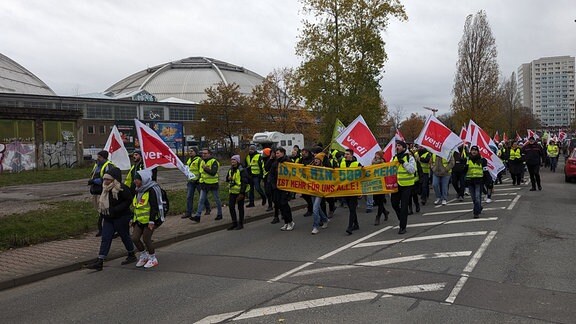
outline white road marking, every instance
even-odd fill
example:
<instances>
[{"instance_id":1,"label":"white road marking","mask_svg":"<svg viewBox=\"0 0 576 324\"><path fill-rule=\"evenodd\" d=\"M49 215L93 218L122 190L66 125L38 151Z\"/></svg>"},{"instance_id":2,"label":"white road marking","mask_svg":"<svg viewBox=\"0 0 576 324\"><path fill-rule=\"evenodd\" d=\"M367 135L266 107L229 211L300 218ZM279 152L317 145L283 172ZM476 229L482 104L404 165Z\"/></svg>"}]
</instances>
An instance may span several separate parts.
<instances>
[{"instance_id":1,"label":"white road marking","mask_svg":"<svg viewBox=\"0 0 576 324\"><path fill-rule=\"evenodd\" d=\"M441 221L433 222L421 223L409 224L409 227L423 227L441 225L445 225L456 224L472 222L494 221L498 220L498 217L486 217L488 218L467 219L448 221ZM400 227L396 226L393 228L396 229Z\"/></svg>"},{"instance_id":2,"label":"white road marking","mask_svg":"<svg viewBox=\"0 0 576 324\"><path fill-rule=\"evenodd\" d=\"M317 260L322 260L334 255L353 246L370 238L388 230L394 227L390 226L387 226L382 229L370 234L350 243L343 246L318 258ZM299 271L315 263L315 262L308 262L302 265L288 271L274 278L267 281L269 282L275 282L286 277L291 275L295 272Z\"/></svg>"},{"instance_id":3,"label":"white road marking","mask_svg":"<svg viewBox=\"0 0 576 324\"><path fill-rule=\"evenodd\" d=\"M497 233L497 231L491 231L487 236L485 240L464 269L459 280L449 295L445 302L452 304L462 289L464 285L468 279L469 275L473 270L486 250L488 246L491 242Z\"/></svg>"},{"instance_id":4,"label":"white road marking","mask_svg":"<svg viewBox=\"0 0 576 324\"><path fill-rule=\"evenodd\" d=\"M472 212L474 210L472 209L466 209L464 210L455 210L438 212L434 212L426 213L422 214L422 216L441 215L445 214L462 213ZM506 209L506 207L492 207L488 208L483 208L483 211L500 210Z\"/></svg>"},{"instance_id":5,"label":"white road marking","mask_svg":"<svg viewBox=\"0 0 576 324\"><path fill-rule=\"evenodd\" d=\"M513 187L509 188L499 188L498 191L504 191L515 190L519 190L523 188L520 187Z\"/></svg>"},{"instance_id":6,"label":"white road marking","mask_svg":"<svg viewBox=\"0 0 576 324\"><path fill-rule=\"evenodd\" d=\"M343 295L285 304L259 308L251 310L245 310L215 315L208 316L195 323L200 324L216 323L228 320L243 320L257 317L268 316L280 313L314 308L368 300L372 300L379 297L384 298L392 297L395 295L400 295L438 291L443 290L446 285L446 282L439 283L407 286L383 289L372 292L367 292Z\"/></svg>"},{"instance_id":7,"label":"white road marking","mask_svg":"<svg viewBox=\"0 0 576 324\"><path fill-rule=\"evenodd\" d=\"M473 202L471 201L463 201L465 202L461 202L451 203L450 206L468 205L473 204ZM493 202L491 203L502 202L509 202L513 200L511 199L496 199L491 201ZM485 202L482 203L486 204Z\"/></svg>"},{"instance_id":8,"label":"white road marking","mask_svg":"<svg viewBox=\"0 0 576 324\"><path fill-rule=\"evenodd\" d=\"M433 235L418 237L414 237L405 239L401 239L384 241L369 242L356 245L352 248L358 248L375 246L388 245L397 243L402 242L402 243L419 241L449 238L469 236L486 235L488 231L478 231L474 232L465 232L445 234L437 235Z\"/></svg>"},{"instance_id":9,"label":"white road marking","mask_svg":"<svg viewBox=\"0 0 576 324\"><path fill-rule=\"evenodd\" d=\"M512 193L493 193L492 196L512 196L510 195L514 196L518 194L515 192Z\"/></svg>"},{"instance_id":10,"label":"white road marking","mask_svg":"<svg viewBox=\"0 0 576 324\"><path fill-rule=\"evenodd\" d=\"M517 202L518 202L521 197L521 195L517 195L512 202L508 208L508 210L512 210Z\"/></svg>"},{"instance_id":11,"label":"white road marking","mask_svg":"<svg viewBox=\"0 0 576 324\"><path fill-rule=\"evenodd\" d=\"M445 258L468 256L472 254L472 251L459 251L455 252L445 252L424 254L402 257L381 260L369 262L358 263L351 265L332 266L316 269L308 270L296 273L291 277L295 277L308 275L335 271L344 270L355 268L359 266L367 266L372 267L385 265L399 263L430 259Z\"/></svg>"}]
</instances>

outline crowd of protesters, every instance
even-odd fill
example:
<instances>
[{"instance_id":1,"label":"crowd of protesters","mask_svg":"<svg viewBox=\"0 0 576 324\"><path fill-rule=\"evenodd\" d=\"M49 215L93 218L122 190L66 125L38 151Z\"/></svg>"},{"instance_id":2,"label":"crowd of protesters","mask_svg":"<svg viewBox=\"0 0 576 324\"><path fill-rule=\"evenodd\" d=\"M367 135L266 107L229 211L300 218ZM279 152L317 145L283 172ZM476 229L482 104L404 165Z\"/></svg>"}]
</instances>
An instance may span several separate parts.
<instances>
[{"instance_id":1,"label":"crowd of protesters","mask_svg":"<svg viewBox=\"0 0 576 324\"><path fill-rule=\"evenodd\" d=\"M382 151L376 151L371 164L397 162L397 191L390 195L390 202L399 222L398 235L407 233L408 216L420 212L420 205L426 205L430 198L430 185L434 189L434 205L447 206L449 186L451 182L457 199L463 201L465 196L471 196L473 204L473 218L479 218L482 211L482 203L490 203L495 184L501 184L503 174L509 171L513 186L524 184L524 172L528 171L532 191L541 190L540 166L549 167L551 172L556 172L561 147L553 141L543 144L530 137L525 144L519 141L501 142L493 150L506 165L506 169L494 177L489 173L486 159L482 158L478 147L462 145L447 159L438 156L421 147L401 141L396 142L396 155L387 162ZM137 150L133 152L134 165L130 170L125 181L121 182L121 172L108 159L108 152L100 151L88 183L99 215L97 236L102 236L98 258L86 267L101 271L113 238L120 235L128 254L122 264L136 263L137 267L151 268L158 264L152 240L152 234L164 221L164 209L160 188L156 182L156 170L147 170L143 168L141 152ZM294 231L295 225L289 201L297 196L293 193L277 187L279 163L287 162L330 168L353 168L362 166L356 159L352 150L341 151L324 149L321 144L310 148L293 147L289 155L284 148L266 148L259 152L251 145L243 162L239 155L231 156L230 167L225 180L229 188L228 206L232 221L228 230L240 230L244 228L245 210L256 206L256 193L260 196L262 206L267 206L266 212L273 212L272 224L283 222L280 231ZM186 211L182 217L200 223L202 213L209 216L211 209L208 194L211 193L217 212L215 221L222 220L222 205L219 195L219 172L220 164L209 148L202 149L200 157L196 148L191 148L187 164L192 176L188 182ZM301 194L306 203L305 217L312 216L312 234L318 234L321 229L326 229L338 205L348 209L348 223L345 231L348 236L360 229L357 212L360 196L334 198ZM365 196L368 213L374 205L378 209L373 223L376 227L388 221L389 212L386 208L387 194ZM200 193L195 213L193 205L195 193Z\"/></svg>"}]
</instances>

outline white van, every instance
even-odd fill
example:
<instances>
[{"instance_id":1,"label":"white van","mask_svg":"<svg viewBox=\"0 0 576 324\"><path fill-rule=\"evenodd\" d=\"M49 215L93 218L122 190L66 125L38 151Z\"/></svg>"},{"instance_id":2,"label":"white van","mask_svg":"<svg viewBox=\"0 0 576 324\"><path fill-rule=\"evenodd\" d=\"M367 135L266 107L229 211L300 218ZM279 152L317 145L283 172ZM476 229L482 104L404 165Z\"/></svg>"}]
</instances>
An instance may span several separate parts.
<instances>
[{"instance_id":1,"label":"white van","mask_svg":"<svg viewBox=\"0 0 576 324\"><path fill-rule=\"evenodd\" d=\"M295 133L289 134L285 134L277 131L267 132L261 132L253 134L253 141L257 146L258 151L260 151L264 148L274 148L283 147L287 152L289 155L294 145L298 145L300 149L304 148L304 138L303 134Z\"/></svg>"}]
</instances>

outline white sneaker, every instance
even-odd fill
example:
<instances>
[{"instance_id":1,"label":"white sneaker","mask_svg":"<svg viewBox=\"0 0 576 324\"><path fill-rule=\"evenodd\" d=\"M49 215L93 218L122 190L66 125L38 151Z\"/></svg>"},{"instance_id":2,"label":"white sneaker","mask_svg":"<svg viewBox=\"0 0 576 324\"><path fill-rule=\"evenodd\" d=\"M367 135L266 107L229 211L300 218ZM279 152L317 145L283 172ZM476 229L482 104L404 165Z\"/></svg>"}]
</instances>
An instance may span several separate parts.
<instances>
[{"instance_id":1,"label":"white sneaker","mask_svg":"<svg viewBox=\"0 0 576 324\"><path fill-rule=\"evenodd\" d=\"M149 258L149 254L145 251L140 253L139 260L136 264L136 267L141 267L145 265L148 262Z\"/></svg>"},{"instance_id":2,"label":"white sneaker","mask_svg":"<svg viewBox=\"0 0 576 324\"><path fill-rule=\"evenodd\" d=\"M434 203L436 205L440 204L441 200L440 198L439 198L435 200Z\"/></svg>"},{"instance_id":3,"label":"white sneaker","mask_svg":"<svg viewBox=\"0 0 576 324\"><path fill-rule=\"evenodd\" d=\"M470 196L469 190L467 187L465 190L465 196Z\"/></svg>"},{"instance_id":4,"label":"white sneaker","mask_svg":"<svg viewBox=\"0 0 576 324\"><path fill-rule=\"evenodd\" d=\"M442 205L446 205L447 203L447 201L446 200L442 200Z\"/></svg>"},{"instance_id":5,"label":"white sneaker","mask_svg":"<svg viewBox=\"0 0 576 324\"><path fill-rule=\"evenodd\" d=\"M486 203L490 203L493 201L489 198L486 198L486 202L485 200Z\"/></svg>"},{"instance_id":6,"label":"white sneaker","mask_svg":"<svg viewBox=\"0 0 576 324\"><path fill-rule=\"evenodd\" d=\"M151 257L144 266L144 268L150 268L154 267L158 265L158 261L156 257Z\"/></svg>"},{"instance_id":7,"label":"white sneaker","mask_svg":"<svg viewBox=\"0 0 576 324\"><path fill-rule=\"evenodd\" d=\"M314 227L313 226L313 230L312 228L311 234L314 234L312 235L319 233L319 232L318 228Z\"/></svg>"},{"instance_id":8,"label":"white sneaker","mask_svg":"<svg viewBox=\"0 0 576 324\"><path fill-rule=\"evenodd\" d=\"M279 229L282 231L286 231L289 224L285 224Z\"/></svg>"},{"instance_id":9,"label":"white sneaker","mask_svg":"<svg viewBox=\"0 0 576 324\"><path fill-rule=\"evenodd\" d=\"M328 227L329 219L326 219L326 220L321 227L323 229L329 228Z\"/></svg>"},{"instance_id":10,"label":"white sneaker","mask_svg":"<svg viewBox=\"0 0 576 324\"><path fill-rule=\"evenodd\" d=\"M288 231L292 231L294 228L295 224L296 223L292 222L288 224L287 225L287 226L285 230Z\"/></svg>"}]
</instances>

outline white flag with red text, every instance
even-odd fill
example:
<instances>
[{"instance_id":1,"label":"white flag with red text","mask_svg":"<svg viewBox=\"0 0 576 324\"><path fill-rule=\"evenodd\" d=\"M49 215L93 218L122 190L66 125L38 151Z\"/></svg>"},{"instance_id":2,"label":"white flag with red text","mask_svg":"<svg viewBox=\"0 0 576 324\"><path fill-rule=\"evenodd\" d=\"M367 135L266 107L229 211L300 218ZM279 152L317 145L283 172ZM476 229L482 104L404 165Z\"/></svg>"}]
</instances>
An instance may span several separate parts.
<instances>
[{"instance_id":1,"label":"white flag with red text","mask_svg":"<svg viewBox=\"0 0 576 324\"><path fill-rule=\"evenodd\" d=\"M527 129L527 132L528 138L533 137L537 140L538 139L540 138L539 135L535 134L537 133L531 130L532 129Z\"/></svg>"},{"instance_id":2,"label":"white flag with red text","mask_svg":"<svg viewBox=\"0 0 576 324\"><path fill-rule=\"evenodd\" d=\"M461 138L453 132L434 116L430 115L426 121L425 125L418 137L416 138L415 143L426 148L430 152L438 156L448 160L452 155L453 151L459 147L463 142Z\"/></svg>"},{"instance_id":3,"label":"white flag with red text","mask_svg":"<svg viewBox=\"0 0 576 324\"><path fill-rule=\"evenodd\" d=\"M558 135L558 140L559 142L563 142L567 137L567 136L566 132L562 131L560 131Z\"/></svg>"},{"instance_id":4,"label":"white flag with red text","mask_svg":"<svg viewBox=\"0 0 576 324\"><path fill-rule=\"evenodd\" d=\"M166 168L177 168L185 174L189 179L193 179L194 175L190 172L188 168L170 148L160 137L155 131L135 118L135 125L142 153L142 157L145 169L153 168L158 166L162 166Z\"/></svg>"},{"instance_id":5,"label":"white flag with red text","mask_svg":"<svg viewBox=\"0 0 576 324\"><path fill-rule=\"evenodd\" d=\"M470 141L471 145L477 145L479 146L478 142L479 142L478 138L481 136L485 143L486 142L489 147L493 152L497 152L498 148L497 144L494 141L485 131L472 120L470 120L469 123L469 128L471 131L471 139Z\"/></svg>"},{"instance_id":6,"label":"white flag with red text","mask_svg":"<svg viewBox=\"0 0 576 324\"><path fill-rule=\"evenodd\" d=\"M128 170L131 168L131 164L129 155L119 132L116 125L114 125L111 131L104 148L105 151L108 151L109 155L109 160L117 167L121 170Z\"/></svg>"},{"instance_id":7,"label":"white flag with red text","mask_svg":"<svg viewBox=\"0 0 576 324\"><path fill-rule=\"evenodd\" d=\"M368 127L363 117L360 115L334 140L339 144L346 149L352 149L357 160L359 162L364 166L371 165L375 152L381 150L381 148L373 134Z\"/></svg>"},{"instance_id":8,"label":"white flag with red text","mask_svg":"<svg viewBox=\"0 0 576 324\"><path fill-rule=\"evenodd\" d=\"M478 146L480 155L487 160L487 164L488 170L493 180L497 178L498 173L504 170L505 166L501 159L497 155L490 147L488 143L484 139L481 135L477 137L477 142L471 144Z\"/></svg>"}]
</instances>

